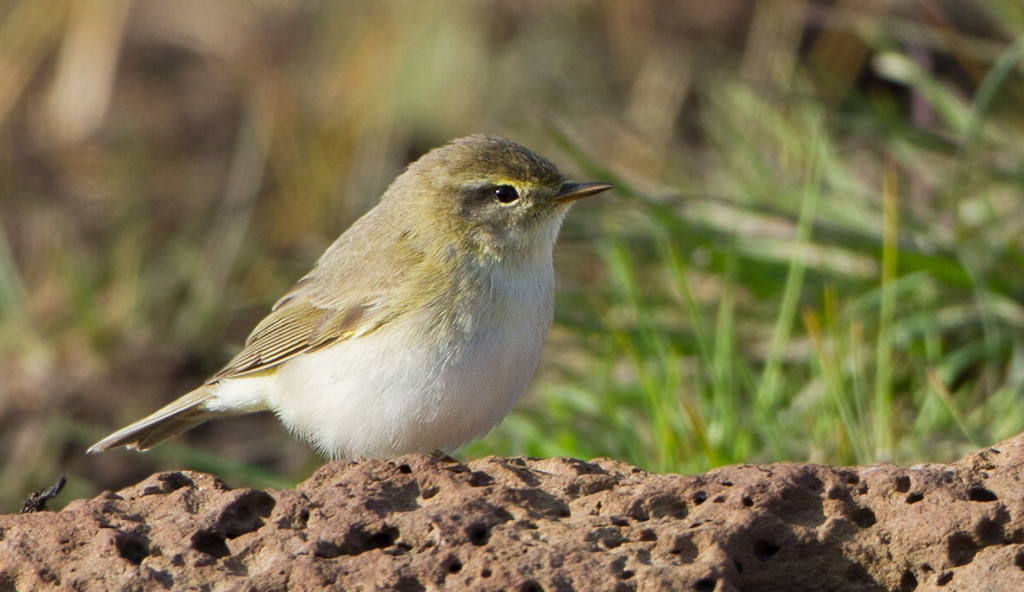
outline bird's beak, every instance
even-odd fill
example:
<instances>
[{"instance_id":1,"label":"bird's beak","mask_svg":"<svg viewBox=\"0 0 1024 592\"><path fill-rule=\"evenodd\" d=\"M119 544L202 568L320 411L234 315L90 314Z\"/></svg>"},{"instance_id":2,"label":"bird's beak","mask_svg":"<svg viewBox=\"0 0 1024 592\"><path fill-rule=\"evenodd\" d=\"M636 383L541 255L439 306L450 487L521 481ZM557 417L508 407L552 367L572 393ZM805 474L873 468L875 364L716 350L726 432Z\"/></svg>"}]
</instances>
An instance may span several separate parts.
<instances>
[{"instance_id":1,"label":"bird's beak","mask_svg":"<svg viewBox=\"0 0 1024 592\"><path fill-rule=\"evenodd\" d=\"M609 189L613 188L613 184L601 183L564 183L560 188L558 193L550 199L556 204L566 204L579 199L595 195Z\"/></svg>"}]
</instances>

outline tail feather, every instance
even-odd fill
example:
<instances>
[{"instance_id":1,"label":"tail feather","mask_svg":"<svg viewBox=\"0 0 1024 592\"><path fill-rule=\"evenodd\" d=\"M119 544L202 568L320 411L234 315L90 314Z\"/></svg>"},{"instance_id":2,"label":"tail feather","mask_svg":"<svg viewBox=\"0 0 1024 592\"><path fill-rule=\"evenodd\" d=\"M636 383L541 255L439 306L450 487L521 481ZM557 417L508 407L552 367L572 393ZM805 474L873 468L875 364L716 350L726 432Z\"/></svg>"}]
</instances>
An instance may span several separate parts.
<instances>
[{"instance_id":1,"label":"tail feather","mask_svg":"<svg viewBox=\"0 0 1024 592\"><path fill-rule=\"evenodd\" d=\"M132 424L108 436L88 449L89 454L121 446L143 450L209 419L230 415L222 410L214 411L207 409L205 403L213 395L208 387L204 386L183 396L147 417Z\"/></svg>"}]
</instances>

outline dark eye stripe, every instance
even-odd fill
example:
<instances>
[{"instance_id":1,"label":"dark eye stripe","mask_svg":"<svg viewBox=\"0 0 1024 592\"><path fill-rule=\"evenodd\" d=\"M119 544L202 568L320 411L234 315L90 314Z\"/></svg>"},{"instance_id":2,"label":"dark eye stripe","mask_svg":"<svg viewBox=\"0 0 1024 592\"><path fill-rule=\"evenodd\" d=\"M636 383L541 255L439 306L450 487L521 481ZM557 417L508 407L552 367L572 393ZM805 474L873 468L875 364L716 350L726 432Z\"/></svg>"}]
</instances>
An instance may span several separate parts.
<instances>
[{"instance_id":1,"label":"dark eye stripe","mask_svg":"<svg viewBox=\"0 0 1024 592\"><path fill-rule=\"evenodd\" d=\"M519 199L518 191L512 186L508 185L499 185L494 188L492 194L495 200L503 204L509 204Z\"/></svg>"}]
</instances>

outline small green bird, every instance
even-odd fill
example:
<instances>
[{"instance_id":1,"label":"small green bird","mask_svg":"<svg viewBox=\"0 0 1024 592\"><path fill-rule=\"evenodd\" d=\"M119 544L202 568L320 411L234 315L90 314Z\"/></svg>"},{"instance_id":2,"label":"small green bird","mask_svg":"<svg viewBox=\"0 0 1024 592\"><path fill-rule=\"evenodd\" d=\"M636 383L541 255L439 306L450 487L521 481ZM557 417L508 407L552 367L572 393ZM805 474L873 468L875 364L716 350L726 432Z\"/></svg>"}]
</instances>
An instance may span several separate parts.
<instances>
[{"instance_id":1,"label":"small green bird","mask_svg":"<svg viewBox=\"0 0 1024 592\"><path fill-rule=\"evenodd\" d=\"M534 374L553 315L554 297L553 248L563 219L572 201L611 189L609 183L570 183L552 163L514 142L496 137L478 135L456 140L421 157L391 184L379 203L337 239L312 270L285 295L248 338L242 352L203 385L156 412L96 443L89 453L124 445L143 450L206 420L266 410L274 411L288 429L330 458L392 457L408 453L448 453L490 430L513 408Z\"/></svg>"}]
</instances>

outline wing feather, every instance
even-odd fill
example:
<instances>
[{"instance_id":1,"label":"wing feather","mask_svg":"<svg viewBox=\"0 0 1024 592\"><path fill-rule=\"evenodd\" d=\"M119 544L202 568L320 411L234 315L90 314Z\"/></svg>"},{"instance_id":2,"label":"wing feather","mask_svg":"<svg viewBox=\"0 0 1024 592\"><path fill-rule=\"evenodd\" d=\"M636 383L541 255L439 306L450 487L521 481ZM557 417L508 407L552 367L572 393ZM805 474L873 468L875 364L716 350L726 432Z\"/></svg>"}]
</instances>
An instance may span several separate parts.
<instances>
[{"instance_id":1,"label":"wing feather","mask_svg":"<svg viewBox=\"0 0 1024 592\"><path fill-rule=\"evenodd\" d=\"M243 350L222 370L212 377L209 382L264 370L277 365L296 355L322 347L336 341L351 337L355 333L365 333L379 327L374 325L373 319L363 313L369 308L361 304L346 310L326 309L317 307L307 302L297 301L287 306L277 309L260 324L249 337Z\"/></svg>"},{"instance_id":2,"label":"wing feather","mask_svg":"<svg viewBox=\"0 0 1024 592\"><path fill-rule=\"evenodd\" d=\"M297 355L336 342L372 332L407 309L399 304L409 299L408 293L419 293L425 289L423 282L433 283L442 280L429 263L422 246L415 243L413 234L399 227L387 227L379 218L379 207L363 217L327 250L314 269L277 302L270 313L253 331L241 352L222 370L210 378L208 384L224 379L269 369ZM380 257L380 250L389 251L389 257Z\"/></svg>"}]
</instances>

